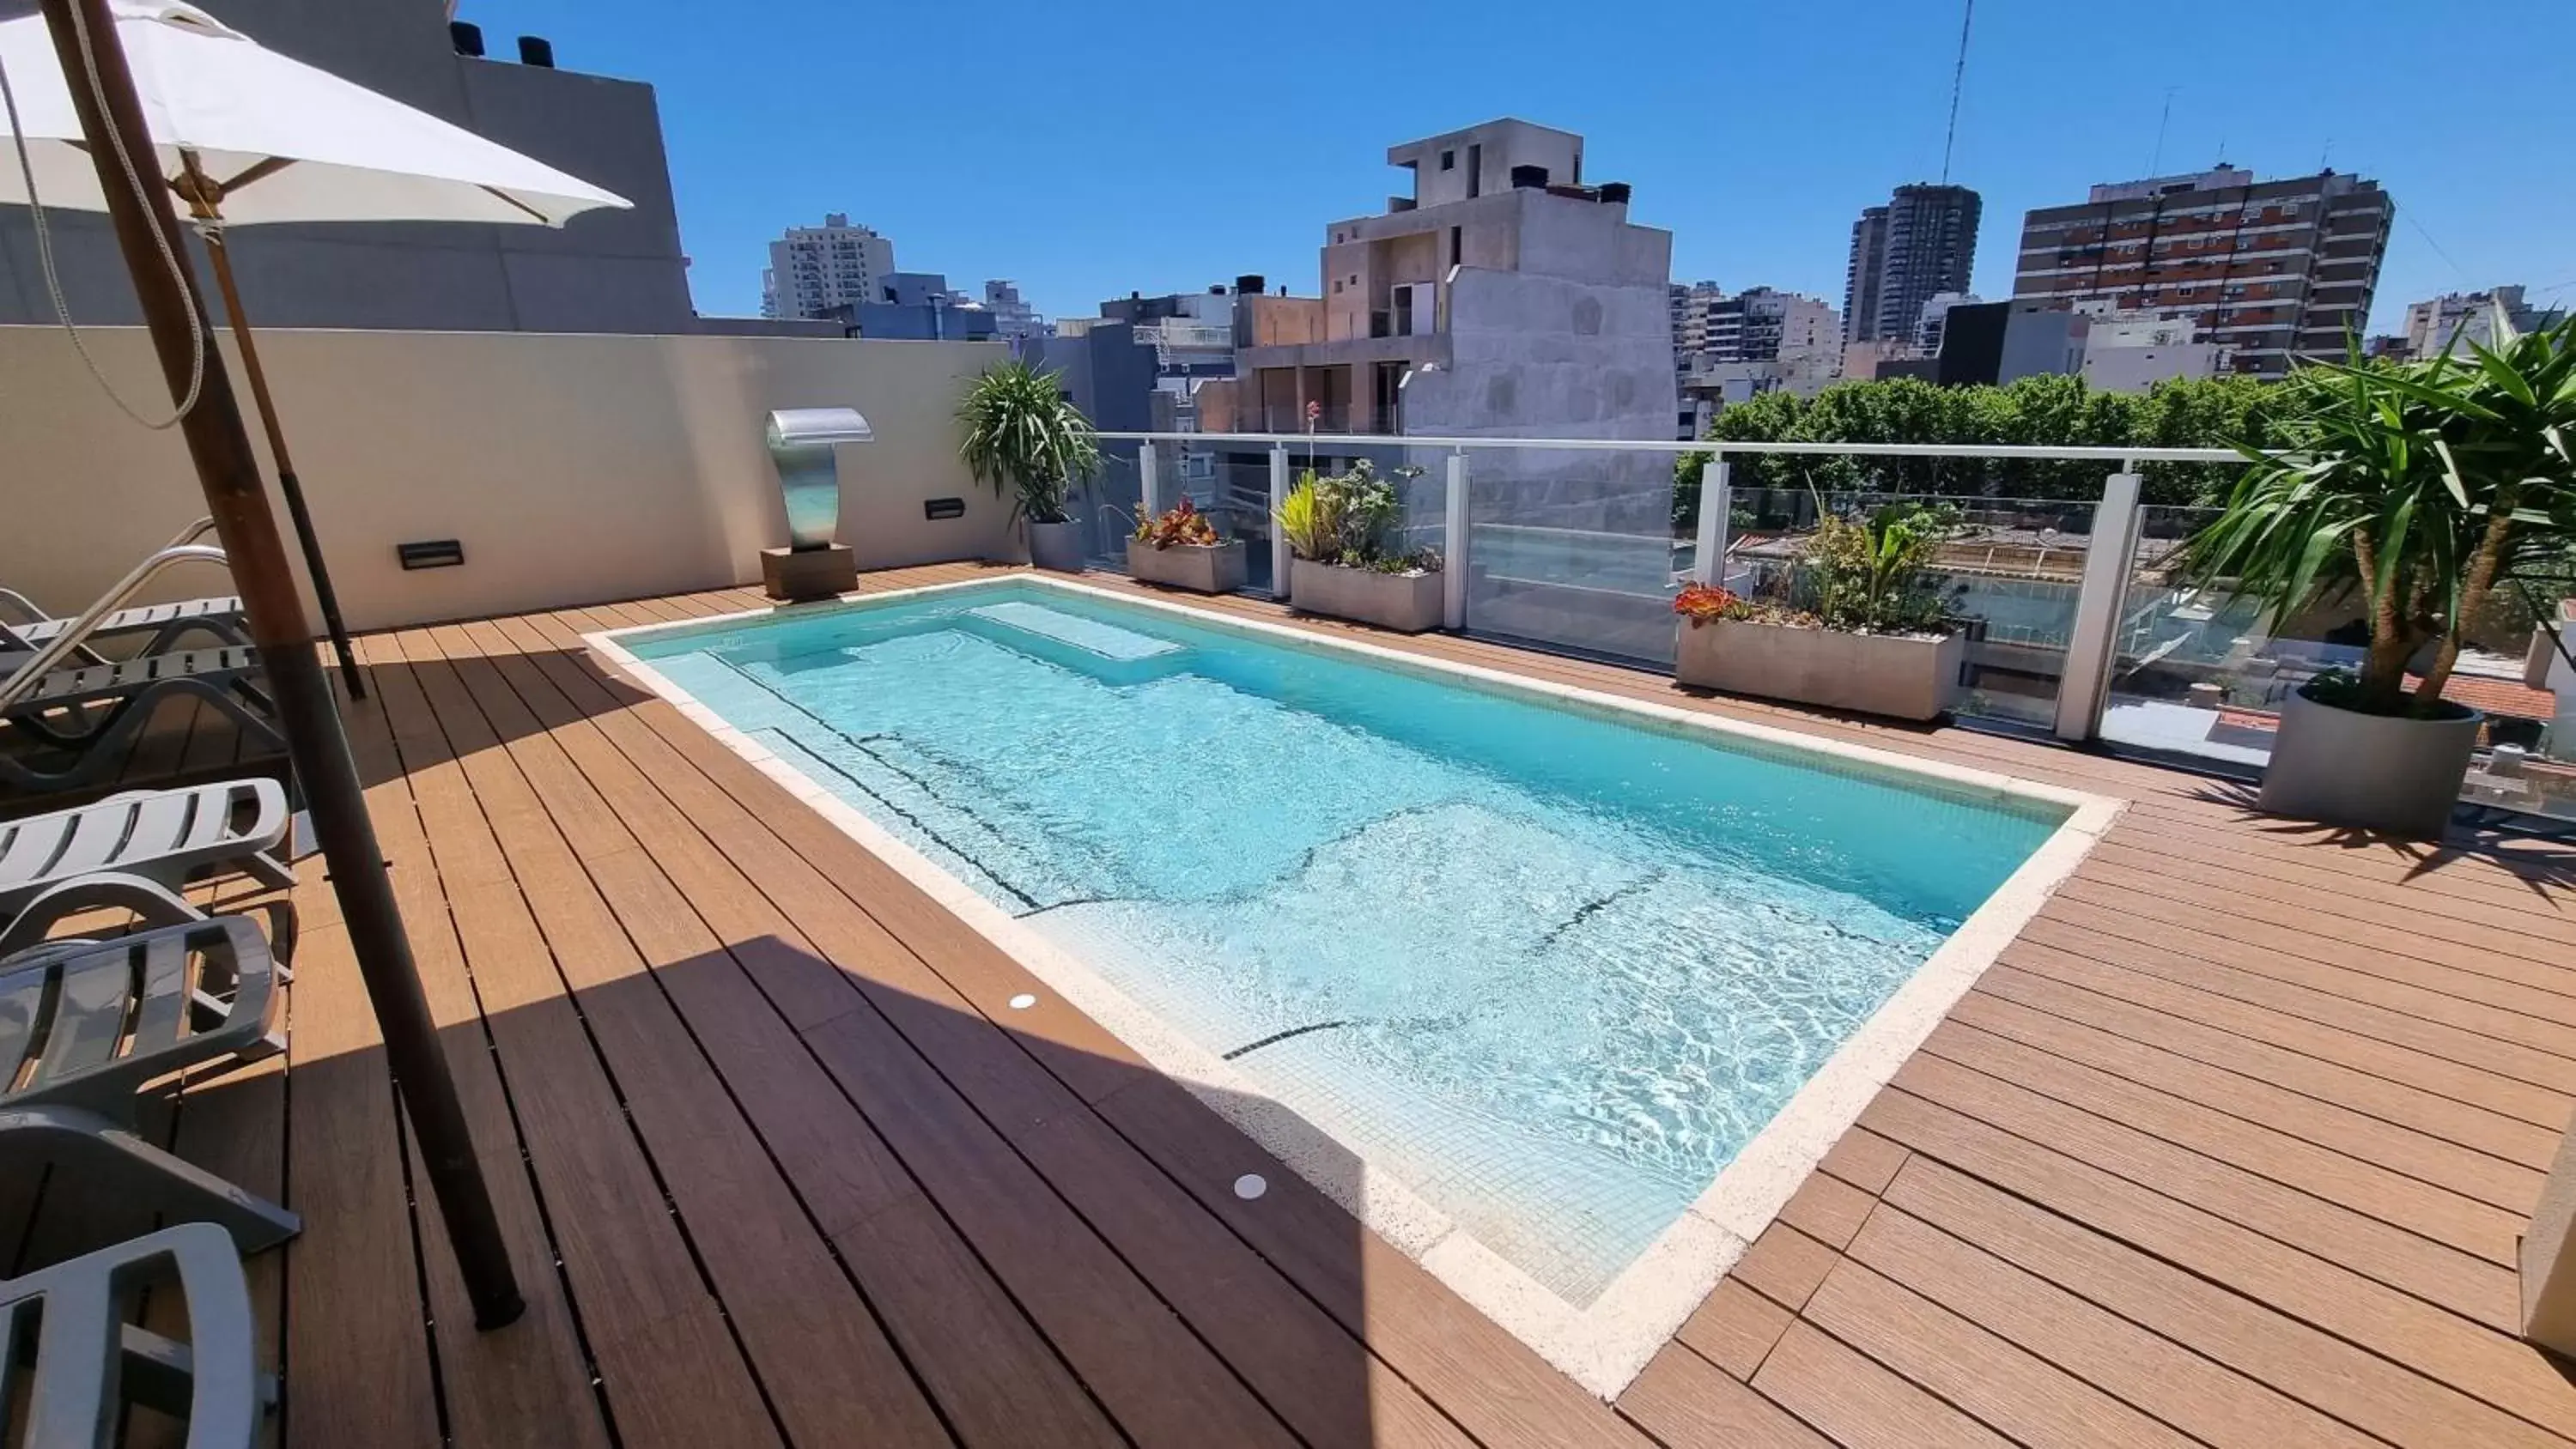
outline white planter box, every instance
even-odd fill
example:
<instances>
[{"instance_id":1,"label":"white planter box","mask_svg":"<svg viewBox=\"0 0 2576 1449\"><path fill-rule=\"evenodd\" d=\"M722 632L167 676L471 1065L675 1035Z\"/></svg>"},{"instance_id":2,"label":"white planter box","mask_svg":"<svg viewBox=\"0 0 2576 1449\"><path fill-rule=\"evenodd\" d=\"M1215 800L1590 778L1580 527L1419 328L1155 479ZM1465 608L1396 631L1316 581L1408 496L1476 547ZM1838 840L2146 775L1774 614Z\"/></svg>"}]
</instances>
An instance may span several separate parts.
<instances>
[{"instance_id":1,"label":"white planter box","mask_svg":"<svg viewBox=\"0 0 2576 1449\"><path fill-rule=\"evenodd\" d=\"M1418 633L1439 627L1443 618L1443 578L1438 572L1401 576L1295 558L1291 570L1291 603L1296 609L1368 623L1399 632Z\"/></svg>"},{"instance_id":2,"label":"white planter box","mask_svg":"<svg viewBox=\"0 0 2576 1449\"><path fill-rule=\"evenodd\" d=\"M1762 622L1719 620L1697 624L1684 620L1679 626L1675 673L1682 684L1902 719L1929 720L1949 709L1960 695L1959 678L1967 647L1964 634L1934 637L1874 635Z\"/></svg>"},{"instance_id":3,"label":"white planter box","mask_svg":"<svg viewBox=\"0 0 2576 1449\"><path fill-rule=\"evenodd\" d=\"M1129 575L1138 582L1157 584L1208 594L1230 593L1243 588L1247 577L1247 545L1240 539L1212 546L1176 545L1160 549L1131 538L1126 546Z\"/></svg>"}]
</instances>

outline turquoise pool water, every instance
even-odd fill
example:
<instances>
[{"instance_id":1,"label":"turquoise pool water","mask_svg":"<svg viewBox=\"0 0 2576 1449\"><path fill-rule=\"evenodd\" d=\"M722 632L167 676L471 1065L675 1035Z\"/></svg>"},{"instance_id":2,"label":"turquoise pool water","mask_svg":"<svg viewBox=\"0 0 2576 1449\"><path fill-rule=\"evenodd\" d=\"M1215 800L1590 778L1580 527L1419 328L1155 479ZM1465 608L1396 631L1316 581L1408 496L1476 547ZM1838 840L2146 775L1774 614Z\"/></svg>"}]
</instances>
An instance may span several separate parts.
<instances>
[{"instance_id":1,"label":"turquoise pool water","mask_svg":"<svg viewBox=\"0 0 2576 1449\"><path fill-rule=\"evenodd\" d=\"M1251 1083L1396 1177L1560 1297L1585 1306L1681 1213L1863 1020L2057 827L2064 808L1911 785L1830 757L1641 726L1045 586L1006 582L749 625L624 639L666 677L1244 1074Z\"/></svg>"}]
</instances>

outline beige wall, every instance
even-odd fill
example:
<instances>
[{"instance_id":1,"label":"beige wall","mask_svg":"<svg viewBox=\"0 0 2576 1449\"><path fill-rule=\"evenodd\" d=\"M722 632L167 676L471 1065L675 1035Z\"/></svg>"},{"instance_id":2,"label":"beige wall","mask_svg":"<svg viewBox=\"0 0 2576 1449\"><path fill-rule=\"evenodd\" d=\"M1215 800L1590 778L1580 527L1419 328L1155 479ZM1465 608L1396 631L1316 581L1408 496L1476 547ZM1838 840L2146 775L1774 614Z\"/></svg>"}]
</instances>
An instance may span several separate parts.
<instances>
[{"instance_id":1,"label":"beige wall","mask_svg":"<svg viewBox=\"0 0 2576 1449\"><path fill-rule=\"evenodd\" d=\"M971 480L956 459L954 409L966 381L1005 355L999 344L726 337L280 331L259 334L283 423L349 625L363 629L756 582L758 548L784 543L784 517L760 430L771 408L850 404L870 418L877 440L840 449L844 493L840 532L863 568L1013 554L1008 505ZM58 328L0 326L0 581L55 612L73 612L205 509L179 437L130 423L88 377ZM166 406L140 330L102 327L82 334L110 377L147 410ZM396 560L398 542L458 538L464 566L405 573ZM220 580L182 568L155 597L222 591ZM962 519L927 522L924 499L963 498Z\"/></svg>"}]
</instances>

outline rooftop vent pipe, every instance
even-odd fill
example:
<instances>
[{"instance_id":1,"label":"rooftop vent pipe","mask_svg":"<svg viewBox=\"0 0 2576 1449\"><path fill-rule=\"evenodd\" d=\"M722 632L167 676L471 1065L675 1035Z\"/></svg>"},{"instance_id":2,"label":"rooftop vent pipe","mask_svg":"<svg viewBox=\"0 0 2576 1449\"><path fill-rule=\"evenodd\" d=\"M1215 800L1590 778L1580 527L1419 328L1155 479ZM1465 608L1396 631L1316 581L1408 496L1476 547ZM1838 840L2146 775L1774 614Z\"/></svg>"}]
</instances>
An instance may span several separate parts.
<instances>
[{"instance_id":1,"label":"rooftop vent pipe","mask_svg":"<svg viewBox=\"0 0 2576 1449\"><path fill-rule=\"evenodd\" d=\"M554 68L555 60L551 42L543 37L519 36L517 42L521 64L543 68Z\"/></svg>"},{"instance_id":2,"label":"rooftop vent pipe","mask_svg":"<svg viewBox=\"0 0 2576 1449\"><path fill-rule=\"evenodd\" d=\"M458 55L471 58L481 58L486 54L484 37L481 28L476 24L459 21L450 21L448 26L454 51Z\"/></svg>"}]
</instances>

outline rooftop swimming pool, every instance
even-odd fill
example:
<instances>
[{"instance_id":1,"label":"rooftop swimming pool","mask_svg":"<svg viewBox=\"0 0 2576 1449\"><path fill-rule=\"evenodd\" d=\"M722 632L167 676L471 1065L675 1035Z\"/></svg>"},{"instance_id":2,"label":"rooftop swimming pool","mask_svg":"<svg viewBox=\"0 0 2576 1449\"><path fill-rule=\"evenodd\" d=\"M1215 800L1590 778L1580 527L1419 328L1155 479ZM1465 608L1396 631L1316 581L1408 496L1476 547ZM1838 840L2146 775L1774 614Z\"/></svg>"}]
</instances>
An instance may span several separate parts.
<instances>
[{"instance_id":1,"label":"rooftop swimming pool","mask_svg":"<svg viewBox=\"0 0 2576 1449\"><path fill-rule=\"evenodd\" d=\"M1644 1361L2104 822L2106 804L2001 779L1919 772L1865 752L1525 686L1054 581L1011 580L602 637L651 684L864 817L860 838L972 888L975 921L1036 971L1569 1371L1607 1393Z\"/></svg>"}]
</instances>

